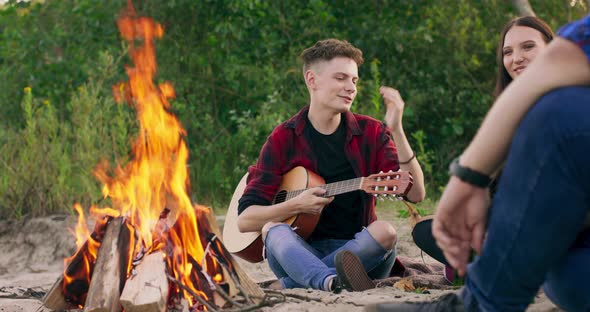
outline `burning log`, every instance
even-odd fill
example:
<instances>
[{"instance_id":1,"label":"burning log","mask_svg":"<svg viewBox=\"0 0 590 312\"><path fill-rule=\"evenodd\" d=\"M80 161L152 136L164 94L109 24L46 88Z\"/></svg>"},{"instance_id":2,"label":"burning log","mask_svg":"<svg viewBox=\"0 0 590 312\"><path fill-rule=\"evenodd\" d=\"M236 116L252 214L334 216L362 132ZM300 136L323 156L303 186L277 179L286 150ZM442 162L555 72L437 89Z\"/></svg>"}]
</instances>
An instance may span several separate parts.
<instances>
[{"instance_id":1,"label":"burning log","mask_svg":"<svg viewBox=\"0 0 590 312\"><path fill-rule=\"evenodd\" d=\"M90 278L93 266L93 261L95 253L91 249L96 250L97 246L104 236L108 222L112 218L106 217L96 222L94 230L89 240L84 243L72 257L68 259L68 263L63 275L56 281L50 290L43 298L43 302L46 307L53 310L61 310L73 308L85 301L90 281ZM83 272L88 269L87 276L83 274ZM64 281L64 277L72 282ZM63 293L67 292L67 297Z\"/></svg>"},{"instance_id":2,"label":"burning log","mask_svg":"<svg viewBox=\"0 0 590 312\"><path fill-rule=\"evenodd\" d=\"M131 234L125 223L124 218L118 216L109 223L105 236L101 243L88 292L84 310L86 312L100 312L107 311L116 312L121 311L121 306L119 302L120 295L126 280L127 268L130 260L129 251L131 244Z\"/></svg>"},{"instance_id":3,"label":"burning log","mask_svg":"<svg viewBox=\"0 0 590 312\"><path fill-rule=\"evenodd\" d=\"M215 246L220 249L218 254L223 254L229 263L228 265L235 273L237 281L230 284L230 289L235 286L248 300L250 296L253 302L259 303L265 295L263 290L246 274L229 252L223 245L221 238L221 233L211 209L203 207L205 216L207 218L200 218L206 220L209 226L209 232L214 234L215 238L218 242ZM235 294L230 291L230 296ZM212 236L208 238L212 241ZM227 270L231 272L231 269Z\"/></svg>"},{"instance_id":4,"label":"burning log","mask_svg":"<svg viewBox=\"0 0 590 312\"><path fill-rule=\"evenodd\" d=\"M55 310L61 310L84 306L84 311L121 311L121 305L128 312L166 311L169 298L170 280L181 290L187 290L185 285L169 275L162 251L169 253L169 247L145 256L139 256L138 263L131 264L131 257L135 252L135 238L132 226L125 217L107 218L97 224L91 238L75 254L64 273L72 283L64 283L64 276L59 278L43 300L45 307ZM193 268L193 281L209 300L205 299L192 291L187 291L192 297L210 310L229 305L239 309L244 303L259 304L265 295L261 288L245 273L224 246L219 237L220 232L211 209L203 206L195 206L199 231L199 237L203 246L207 246L204 259L189 258ZM99 244L97 257L88 259L89 245ZM181 227L184 219L180 217L172 228ZM171 229L159 228L155 232L164 233ZM96 263L87 263L95 258ZM135 274L128 274L133 269ZM164 212L163 219L168 215Z\"/></svg>"},{"instance_id":5,"label":"burning log","mask_svg":"<svg viewBox=\"0 0 590 312\"><path fill-rule=\"evenodd\" d=\"M120 299L121 303L127 312L162 312L166 310L166 301L168 297L169 286L166 274L165 262L162 253L158 251L145 256L142 261L135 269L135 273L128 279Z\"/></svg>"},{"instance_id":6,"label":"burning log","mask_svg":"<svg viewBox=\"0 0 590 312\"><path fill-rule=\"evenodd\" d=\"M53 285L51 289L45 295L42 300L45 307L49 309L59 311L64 310L70 308L65 299L62 289L63 279L62 275Z\"/></svg>"}]
</instances>

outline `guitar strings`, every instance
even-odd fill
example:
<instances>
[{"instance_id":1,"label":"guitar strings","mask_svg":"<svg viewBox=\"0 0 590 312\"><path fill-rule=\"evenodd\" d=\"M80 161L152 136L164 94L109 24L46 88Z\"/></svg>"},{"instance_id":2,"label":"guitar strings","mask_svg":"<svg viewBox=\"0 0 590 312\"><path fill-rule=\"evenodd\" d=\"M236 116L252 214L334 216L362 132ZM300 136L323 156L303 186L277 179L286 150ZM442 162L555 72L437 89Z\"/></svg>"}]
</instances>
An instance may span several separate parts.
<instances>
[{"instance_id":1,"label":"guitar strings","mask_svg":"<svg viewBox=\"0 0 590 312\"><path fill-rule=\"evenodd\" d=\"M348 192L356 190L360 188L360 182L363 178L355 178L347 180L336 182L319 186L327 191L322 197L329 197ZM272 203L279 203L293 198L297 196L309 188L290 191L282 191L277 194L274 199Z\"/></svg>"},{"instance_id":2,"label":"guitar strings","mask_svg":"<svg viewBox=\"0 0 590 312\"><path fill-rule=\"evenodd\" d=\"M329 197L359 189L361 189L360 184L363 178L363 177L356 178L318 186L326 189L326 193L321 196L325 197ZM297 196L309 188L290 191L282 191L277 194L273 200L273 204L279 203L293 198Z\"/></svg>"}]
</instances>

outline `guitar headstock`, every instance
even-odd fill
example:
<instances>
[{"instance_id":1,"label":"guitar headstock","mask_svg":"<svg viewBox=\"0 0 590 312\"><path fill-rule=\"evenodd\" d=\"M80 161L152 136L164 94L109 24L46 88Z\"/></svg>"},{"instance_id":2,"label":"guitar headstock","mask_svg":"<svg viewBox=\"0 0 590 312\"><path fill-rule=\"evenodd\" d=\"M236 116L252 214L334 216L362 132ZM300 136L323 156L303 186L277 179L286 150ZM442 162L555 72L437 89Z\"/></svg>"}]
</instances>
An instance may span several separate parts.
<instances>
[{"instance_id":1,"label":"guitar headstock","mask_svg":"<svg viewBox=\"0 0 590 312\"><path fill-rule=\"evenodd\" d=\"M410 172L404 171L395 171L397 172L389 171L391 172L373 174L367 177L363 178L360 188L364 191L375 196L381 195L388 196L390 195L400 197L407 195L413 184L413 178Z\"/></svg>"}]
</instances>

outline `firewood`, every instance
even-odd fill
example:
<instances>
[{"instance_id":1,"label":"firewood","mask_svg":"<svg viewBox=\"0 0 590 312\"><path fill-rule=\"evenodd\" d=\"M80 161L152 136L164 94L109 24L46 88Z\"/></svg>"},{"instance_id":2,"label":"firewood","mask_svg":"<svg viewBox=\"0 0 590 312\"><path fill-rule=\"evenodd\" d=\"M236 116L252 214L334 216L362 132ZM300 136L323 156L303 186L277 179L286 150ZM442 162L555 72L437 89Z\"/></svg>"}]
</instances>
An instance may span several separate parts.
<instances>
[{"instance_id":1,"label":"firewood","mask_svg":"<svg viewBox=\"0 0 590 312\"><path fill-rule=\"evenodd\" d=\"M77 304L81 304L84 302L88 288L88 281L79 279L67 286L68 298L64 295L64 274L62 274L57 280L52 287L46 294L42 300L45 307L54 310L58 311L75 308ZM85 262L89 252L89 241L86 241L76 252L68 264L64 273L68 276L72 277L80 273L86 266ZM91 235L93 241L100 242L104 236L106 230L106 226L111 217L106 217L96 222L94 230ZM91 274L93 268L92 264L89 269Z\"/></svg>"},{"instance_id":2,"label":"firewood","mask_svg":"<svg viewBox=\"0 0 590 312\"><path fill-rule=\"evenodd\" d=\"M122 217L118 217L110 221L107 227L106 233L99 249L94 270L90 284L84 310L86 312L117 312L121 311L121 306L119 300L122 288L126 278L125 268L128 266L130 234Z\"/></svg>"},{"instance_id":3,"label":"firewood","mask_svg":"<svg viewBox=\"0 0 590 312\"><path fill-rule=\"evenodd\" d=\"M49 291L45 295L42 300L45 307L49 309L59 311L64 310L69 306L65 300L62 288L63 280L63 274L57 280Z\"/></svg>"},{"instance_id":4,"label":"firewood","mask_svg":"<svg viewBox=\"0 0 590 312\"><path fill-rule=\"evenodd\" d=\"M154 312L159 311L164 312L166 309L166 301L168 297L169 286L166 274L166 265L162 253L158 251L145 256L142 261L135 269L135 274L128 279L121 295L120 301L126 312Z\"/></svg>"},{"instance_id":5,"label":"firewood","mask_svg":"<svg viewBox=\"0 0 590 312\"><path fill-rule=\"evenodd\" d=\"M227 279L230 286L230 297L236 296L236 293L232 293L232 291L236 291L236 288L240 288L245 292L244 296L252 297L253 301L257 303L260 302L265 295L263 290L254 282L238 264L233 257L228 251L226 256L231 262L231 266L234 270L238 278L239 285L235 285L229 276L230 275L224 275L229 277L225 279ZM204 207L200 206L195 209L206 209L205 214L207 217L208 222L211 228L211 232L216 235L220 242L222 237L214 215L211 208Z\"/></svg>"},{"instance_id":6,"label":"firewood","mask_svg":"<svg viewBox=\"0 0 590 312\"><path fill-rule=\"evenodd\" d=\"M189 300L183 299L181 300L182 312L190 312L188 301Z\"/></svg>"},{"instance_id":7,"label":"firewood","mask_svg":"<svg viewBox=\"0 0 590 312\"><path fill-rule=\"evenodd\" d=\"M46 294L43 299L43 304L46 308L58 311L76 307L66 301L64 294L64 275L62 274L57 280L52 287ZM80 270L83 265L84 258L88 252L88 240L80 248L73 257L66 268L65 272L71 275L75 274L77 270ZM74 287L75 289L70 289L72 297L83 298L87 290L87 284L81 282L81 289L78 289L80 287ZM100 234L98 231L105 230L97 228L93 234L95 238Z\"/></svg>"}]
</instances>

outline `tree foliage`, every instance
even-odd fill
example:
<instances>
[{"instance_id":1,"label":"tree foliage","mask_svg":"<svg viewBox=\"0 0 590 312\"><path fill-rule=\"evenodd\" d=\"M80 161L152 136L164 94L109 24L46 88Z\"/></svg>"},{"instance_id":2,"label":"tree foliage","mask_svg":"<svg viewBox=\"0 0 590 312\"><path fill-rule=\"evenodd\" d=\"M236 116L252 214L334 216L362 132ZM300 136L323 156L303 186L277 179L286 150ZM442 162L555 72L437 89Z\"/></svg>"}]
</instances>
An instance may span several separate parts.
<instances>
[{"instance_id":1,"label":"tree foliage","mask_svg":"<svg viewBox=\"0 0 590 312\"><path fill-rule=\"evenodd\" d=\"M408 0L340 1L306 0L263 1L257 0L171 0L135 2L139 14L150 16L164 25L166 34L157 44L159 79L173 81L178 98L171 104L187 130L187 138L191 152L190 167L194 197L199 202L219 206L228 202L234 186L250 164L255 162L259 149L272 128L309 102L302 78L299 52L321 39L335 37L348 40L363 50L367 63L360 68L359 94L353 110L382 119L383 110L376 90L381 83L399 89L406 102L405 128L425 167L429 189L435 191L446 182L446 164L467 145L491 104L495 67L495 50L500 29L515 14L509 1L498 0L481 1L459 0ZM69 135L56 134L47 144L61 146L64 153L48 154L42 168L50 178L56 171L51 167L73 157L74 150L66 147L78 144L74 132L80 121L94 127L115 127L107 121L97 123L97 111L106 110L118 121L127 119L111 106L110 85L124 79L124 65L130 63L114 22L126 1L58 0L19 2L12 0L0 12L0 78L3 87L0 93L0 160L0 195L12 198L0 202L0 211L10 210L9 206L22 205L22 213L38 212L34 205L48 206L35 201L24 203L18 189L8 187L19 176L7 176L8 171L31 170L21 160L41 151L42 147L10 148L22 142L25 132L30 131L30 114L20 105L24 101L43 106L44 101L51 103L56 125L70 130ZM586 2L554 0L533 4L536 14L555 27L586 13ZM109 141L117 143L106 146L95 143L86 145L84 153L115 159L105 148L114 148L124 154L119 132L94 129L89 142ZM74 191L82 192L71 199L100 197L97 186L81 188L51 191L64 197L50 205L54 210L67 209ZM77 168L69 168L59 179L76 181L76 185L92 185L93 176ZM92 97L80 98L79 86L97 88ZM84 101L93 101L89 111L83 111L78 107ZM34 92L23 95L23 87L30 87ZM104 62L105 54L112 60L109 65Z\"/></svg>"}]
</instances>

